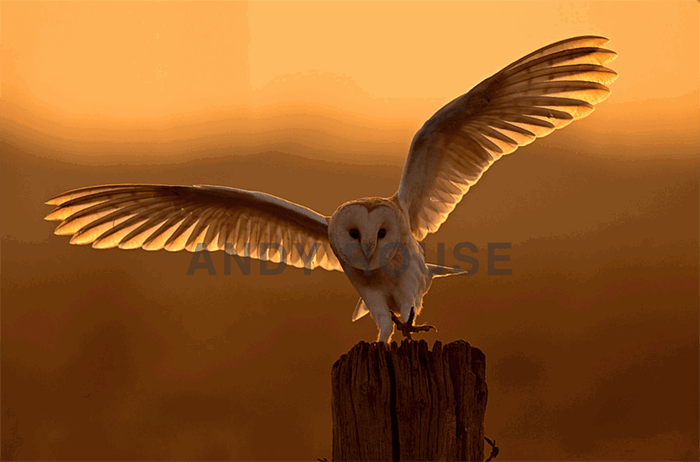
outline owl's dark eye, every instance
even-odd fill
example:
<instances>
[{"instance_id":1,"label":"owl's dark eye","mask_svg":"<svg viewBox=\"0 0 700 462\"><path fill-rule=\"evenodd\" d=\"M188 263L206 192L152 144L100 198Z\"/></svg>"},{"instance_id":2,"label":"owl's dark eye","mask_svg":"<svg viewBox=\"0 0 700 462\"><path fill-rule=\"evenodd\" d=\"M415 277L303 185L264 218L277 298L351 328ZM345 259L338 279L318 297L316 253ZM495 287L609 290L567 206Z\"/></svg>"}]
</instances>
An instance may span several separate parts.
<instances>
[{"instance_id":1,"label":"owl's dark eye","mask_svg":"<svg viewBox=\"0 0 700 462\"><path fill-rule=\"evenodd\" d=\"M378 232L378 238L381 239L385 237L386 235L386 230L383 228L381 228Z\"/></svg>"},{"instance_id":2,"label":"owl's dark eye","mask_svg":"<svg viewBox=\"0 0 700 462\"><path fill-rule=\"evenodd\" d=\"M359 230L354 228L349 230L349 234L352 239L358 239L360 235Z\"/></svg>"}]
</instances>

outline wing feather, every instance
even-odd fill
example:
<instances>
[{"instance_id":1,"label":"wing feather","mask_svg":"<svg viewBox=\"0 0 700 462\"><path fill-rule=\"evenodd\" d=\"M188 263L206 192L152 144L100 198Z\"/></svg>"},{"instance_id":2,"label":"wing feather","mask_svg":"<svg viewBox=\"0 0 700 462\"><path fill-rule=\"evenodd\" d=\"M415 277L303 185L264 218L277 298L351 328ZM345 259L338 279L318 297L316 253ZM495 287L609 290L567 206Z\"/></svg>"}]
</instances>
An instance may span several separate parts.
<instances>
[{"instance_id":1,"label":"wing feather","mask_svg":"<svg viewBox=\"0 0 700 462\"><path fill-rule=\"evenodd\" d=\"M60 221L54 233L72 236L70 243L82 245L91 244L95 248L109 248L181 251L198 251L203 243L210 250L224 250L228 253L253 257L303 268L320 268L343 271L328 241L328 218L307 208L264 193L212 186L180 186L125 184L90 187L69 191L46 202L58 207L45 218L50 221ZM269 250L261 251L261 244L273 244ZM313 247L318 249L315 257L308 262ZM304 250L304 258L297 249L297 246ZM284 247L282 252L276 245Z\"/></svg>"},{"instance_id":2,"label":"wing feather","mask_svg":"<svg viewBox=\"0 0 700 462\"><path fill-rule=\"evenodd\" d=\"M397 196L408 216L413 236L420 241L429 233L436 231L467 192L496 160L531 142L590 114L596 105L606 99L610 93L608 86L616 79L617 73L603 65L616 57L616 53L602 47L609 39L595 36L581 36L557 42L534 52L513 63L437 111L415 135L410 149Z\"/></svg>"}]
</instances>

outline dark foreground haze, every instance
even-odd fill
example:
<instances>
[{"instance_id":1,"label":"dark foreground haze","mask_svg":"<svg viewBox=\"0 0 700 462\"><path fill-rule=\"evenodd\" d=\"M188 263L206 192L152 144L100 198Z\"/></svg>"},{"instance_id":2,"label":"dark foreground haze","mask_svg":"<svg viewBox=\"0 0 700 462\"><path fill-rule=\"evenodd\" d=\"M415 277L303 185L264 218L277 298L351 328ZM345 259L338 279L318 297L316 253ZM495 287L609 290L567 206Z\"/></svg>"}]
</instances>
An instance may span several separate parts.
<instances>
[{"instance_id":1,"label":"dark foreground haze","mask_svg":"<svg viewBox=\"0 0 700 462\"><path fill-rule=\"evenodd\" d=\"M478 246L479 271L473 276L434 280L419 321L435 325L439 331L420 335L429 342L465 340L485 352L489 393L485 434L499 443L502 460L698 460L698 157L697 3L595 3L585 7L555 2L551 18L534 6L527 26L517 26L521 4L441 3L439 17L504 15L512 30L489 43L465 31L459 42L436 22L423 39L439 50L454 42L454 50L412 72L393 75L381 63L415 44L410 30L381 31L393 10L399 23L414 25L433 19L428 5L411 1L399 12L384 4L297 4L299 11L276 11L266 3L66 3L2 2L2 98L0 187L2 214L2 458L32 460L293 460L331 457L330 373L333 362L360 340L374 341L377 327L369 316L353 324L349 320L358 297L344 274L288 268L279 275L261 277L259 261L252 261L250 276L234 267L226 276L222 253L211 253L217 276L202 270L186 275L193 254L93 249L69 245L43 217L53 210L42 202L71 188L108 183L211 184L268 192L330 215L340 203L360 197L394 194L412 135L436 109L520 56L561 38L588 33L607 35L620 57L610 65L622 76L612 85L613 95L589 117L498 161L469 193L441 229L427 239L427 260L437 262L438 244L444 242L450 266L455 245L466 240ZM374 44L347 44L332 26L341 19L364 18ZM487 244L510 242L510 261L496 264L513 270L511 276L487 275ZM312 10L328 21L287 35L282 22L303 21ZM278 27L278 54L271 52L266 28ZM644 33L618 26L632 13ZM120 42L110 27L129 31ZM316 53L309 43L337 50Z\"/></svg>"}]
</instances>

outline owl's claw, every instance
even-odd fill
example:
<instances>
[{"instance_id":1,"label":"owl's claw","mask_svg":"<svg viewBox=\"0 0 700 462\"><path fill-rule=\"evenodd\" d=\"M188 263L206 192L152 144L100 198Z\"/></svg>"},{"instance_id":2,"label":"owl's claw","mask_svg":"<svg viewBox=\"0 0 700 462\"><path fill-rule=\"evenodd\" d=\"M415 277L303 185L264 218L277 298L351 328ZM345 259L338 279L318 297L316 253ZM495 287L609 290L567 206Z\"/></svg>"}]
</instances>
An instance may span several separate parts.
<instances>
[{"instance_id":1,"label":"owl's claw","mask_svg":"<svg viewBox=\"0 0 700 462\"><path fill-rule=\"evenodd\" d=\"M410 314L406 323L401 322L399 318L392 312L391 314L393 322L406 338L412 339L411 333L423 332L427 332L431 329L435 329L437 330L434 326L425 324L416 326L414 325L415 311L412 309Z\"/></svg>"}]
</instances>

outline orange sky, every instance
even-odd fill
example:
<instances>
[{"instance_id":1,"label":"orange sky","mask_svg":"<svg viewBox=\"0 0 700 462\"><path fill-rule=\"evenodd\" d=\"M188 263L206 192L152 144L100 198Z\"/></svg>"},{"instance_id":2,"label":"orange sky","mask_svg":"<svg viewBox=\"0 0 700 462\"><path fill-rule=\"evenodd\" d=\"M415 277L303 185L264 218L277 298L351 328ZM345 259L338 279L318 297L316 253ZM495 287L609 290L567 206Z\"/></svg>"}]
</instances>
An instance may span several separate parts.
<instances>
[{"instance_id":1,"label":"orange sky","mask_svg":"<svg viewBox=\"0 0 700 462\"><path fill-rule=\"evenodd\" d=\"M161 130L171 127L182 138L237 133L241 139L267 128L271 109L302 110L304 106L357 118L361 129L347 133L349 139L366 138L368 129L378 124L403 130L401 138L414 131L436 108L519 57L547 43L576 34L602 34L612 39L609 45L622 56L611 65L623 77L615 84L613 96L590 122L598 130L634 111L636 121L625 128L627 134L656 130L658 119L671 120L676 132L694 131L694 105L680 112L664 103L688 96L697 100L698 74L697 6L692 2L643 2L498 2L386 2L198 2L3 2L3 96L43 119L43 131L62 133L74 127L75 137L121 138L103 131L138 126ZM223 120L234 110L247 110L243 124ZM184 128L203 119L221 122L199 130ZM172 133L140 133L151 140L172 139ZM644 101L647 111L637 111L635 104Z\"/></svg>"}]
</instances>

